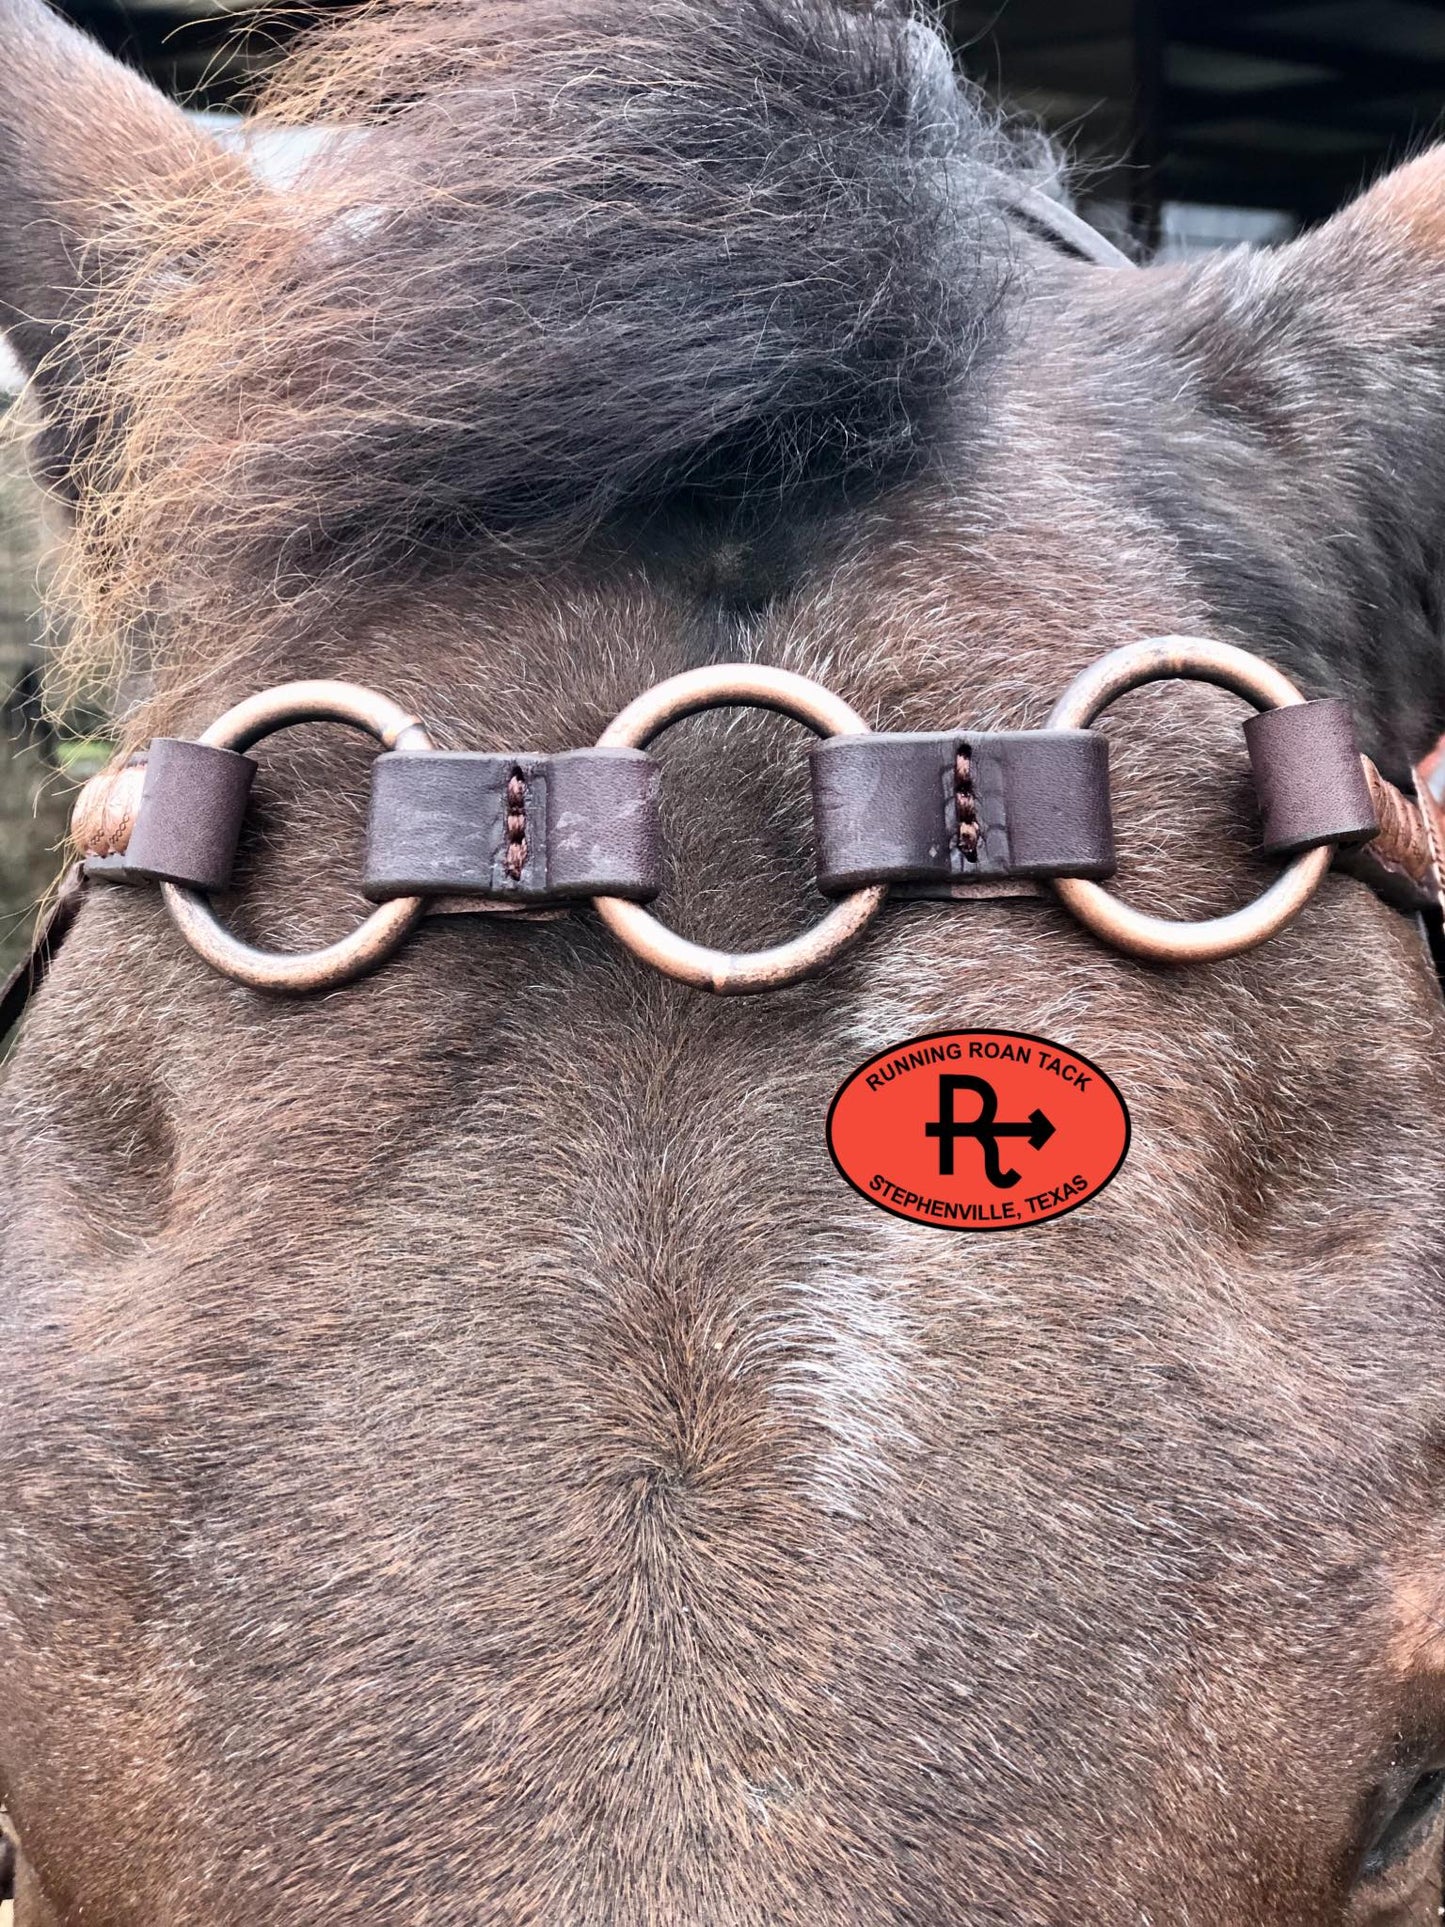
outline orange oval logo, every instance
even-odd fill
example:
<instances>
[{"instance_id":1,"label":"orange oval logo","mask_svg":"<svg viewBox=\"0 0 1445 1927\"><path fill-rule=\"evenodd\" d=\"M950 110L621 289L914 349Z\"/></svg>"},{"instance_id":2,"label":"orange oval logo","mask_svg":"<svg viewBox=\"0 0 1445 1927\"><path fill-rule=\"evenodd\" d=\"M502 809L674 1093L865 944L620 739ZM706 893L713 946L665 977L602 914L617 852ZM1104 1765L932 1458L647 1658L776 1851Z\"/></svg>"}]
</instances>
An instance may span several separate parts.
<instances>
[{"instance_id":1,"label":"orange oval logo","mask_svg":"<svg viewBox=\"0 0 1445 1927\"><path fill-rule=\"evenodd\" d=\"M895 1215L935 1228L977 1232L1013 1231L1061 1217L1096 1196L1116 1176L1128 1153L1131 1125L1120 1091L1094 1063L1038 1036L1002 1031L962 1031L910 1039L877 1055L849 1078L832 1102L827 1127L829 1150L842 1176L866 1199Z\"/></svg>"}]
</instances>

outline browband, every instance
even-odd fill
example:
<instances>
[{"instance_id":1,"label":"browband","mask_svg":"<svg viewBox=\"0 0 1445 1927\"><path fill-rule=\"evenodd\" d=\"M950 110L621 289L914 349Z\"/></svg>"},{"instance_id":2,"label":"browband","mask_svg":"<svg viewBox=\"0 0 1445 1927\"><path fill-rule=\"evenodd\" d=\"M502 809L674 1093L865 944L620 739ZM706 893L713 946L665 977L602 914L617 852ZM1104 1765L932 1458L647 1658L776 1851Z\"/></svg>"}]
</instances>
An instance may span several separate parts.
<instances>
[{"instance_id":1,"label":"browband","mask_svg":"<svg viewBox=\"0 0 1445 1927\"><path fill-rule=\"evenodd\" d=\"M910 735L867 734L829 739L810 751L819 890L838 897L874 884L934 884L1113 876L1115 865L1107 742L1090 730ZM375 904L413 896L484 901L492 907L559 907L603 895L649 903L662 892L661 765L643 751L592 749L551 755L479 752L383 753L373 763L361 890ZM105 774L77 808L74 828L91 876L111 881L164 882L215 895L230 888L256 765L250 756L198 742L161 738L126 766L129 793L119 801ZM1319 820L1320 841L1335 827Z\"/></svg>"},{"instance_id":2,"label":"browband","mask_svg":"<svg viewBox=\"0 0 1445 1927\"><path fill-rule=\"evenodd\" d=\"M86 879L159 885L185 937L220 971L258 989L312 991L347 982L383 961L427 912L563 913L589 900L630 949L671 976L722 993L777 988L817 972L861 934L890 894L956 900L1050 890L1115 948L1159 962L1208 961L1253 948L1298 915L1336 854L1396 905L1416 912L1439 905L1436 803L1428 785L1417 802L1389 784L1359 752L1348 706L1337 697L1309 702L1272 666L1228 644L1169 637L1116 650L1075 680L1043 730L881 734L818 683L753 664L721 665L676 677L639 697L592 747L552 755L438 750L419 720L378 694L343 683L290 684L240 703L195 741L164 739L88 783L76 806L72 832ZM835 906L806 936L771 950L733 955L690 944L646 913L664 883L660 766L646 751L653 737L682 716L730 704L760 705L797 717L824 738L810 753L818 888ZM1100 887L1116 871L1107 741L1090 725L1125 690L1174 676L1209 681L1247 697L1259 711L1244 729L1263 821L1262 849L1289 866L1257 902L1228 917L1190 924L1142 916ZM319 952L283 957L244 945L218 921L207 900L230 889L256 766L247 751L277 728L320 720L342 721L377 738L361 890L378 907L355 934Z\"/></svg>"}]
</instances>

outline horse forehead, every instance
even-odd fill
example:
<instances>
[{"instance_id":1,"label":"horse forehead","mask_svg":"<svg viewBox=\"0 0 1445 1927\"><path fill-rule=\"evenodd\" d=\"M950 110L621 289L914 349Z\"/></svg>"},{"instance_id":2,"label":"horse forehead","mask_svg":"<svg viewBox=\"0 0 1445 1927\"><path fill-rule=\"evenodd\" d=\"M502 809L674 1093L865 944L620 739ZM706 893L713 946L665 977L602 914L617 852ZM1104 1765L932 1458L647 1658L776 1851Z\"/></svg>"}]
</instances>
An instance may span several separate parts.
<instances>
[{"instance_id":1,"label":"horse forehead","mask_svg":"<svg viewBox=\"0 0 1445 1927\"><path fill-rule=\"evenodd\" d=\"M31 1047L51 1054L36 1107L99 1148L41 1238L18 1378L64 1412L75 1466L128 1463L143 1499L128 1544L61 1549L98 1597L147 1598L195 1465L229 1463L205 1666L218 1701L250 1707L290 1774L333 1711L303 1692L279 1710L239 1662L286 1600L294 1636L348 1662L405 1638L437 1658L438 1681L387 1701L388 1731L404 1755L446 1716L445 1676L470 1644L519 1653L487 1704L519 1728L518 1801L557 1783L557 1758L598 1739L559 1684L599 1671L627 1686L601 1717L607 1744L627 1749L654 1717L681 1748L711 1734L706 1780L725 1820L737 1802L794 1841L801 1814L915 1829L937 1869L967 1839L975 1890L1008 1891L1019 1832L1068 1848L1081 1886L1105 1877L1088 1826L1107 1790L1130 1786L1180 1817L1172 1845L1139 1828L1138 1867L1183 1864L1253 1790L1341 1759L1362 1680L1332 1683L1381 1600L1377 1570L1405 1524L1379 1497L1380 1456L1413 1438L1429 1321L1427 1236L1438 1183L1425 1059L1318 1021L1378 932L1346 888L1272 958L1188 993L1126 972L1028 906L977 906L967 928L913 914L886 935L862 978L753 1008L709 1005L638 976L586 925L438 930L348 1003L285 1009L235 1000L195 968L150 905L112 899L65 959ZM822 1123L840 1077L898 1036L1002 1019L1081 1049L1119 1079L1137 1114L1129 1173L1056 1234L980 1244L907 1228L855 1201L828 1168ZM761 911L777 911L775 860L757 865L757 807L774 752L755 728L718 725L692 751L720 787L679 821L684 915L731 917L735 879L762 869ZM1408 1169L1380 1168L1397 1212L1387 1225L1355 1188L1323 1218L1307 1202L1317 1179L1365 1156L1382 1092L1410 1124ZM297 850L260 853L261 915L316 917ZM73 1207L101 1168L148 1232L144 1262L114 1229L82 1253L98 1214ZM468 1761L440 1794L424 1845L459 1825ZM344 1562L346 1603L307 1600L308 1574ZM666 1696L668 1654L691 1654L687 1720ZM20 1157L38 1187L58 1134L47 1128ZM273 772L282 802L318 788L295 763ZM129 1415L114 1411L116 1376L154 1388ZM1321 1291L1342 1270L1364 1281L1348 1308ZM943 1790L918 1822L918 1758ZM1311 1599L1312 1652L1298 1661L1296 1607ZM999 1733L1039 1790L998 1771ZM337 834L335 796L312 798L322 836ZM348 888L332 861L319 893L335 910ZM101 980L116 1022L102 1039L93 1020ZM1060 1798L1048 1768L1065 1755L1076 1784ZM136 1092L165 1124L137 1134ZM1280 1768L1278 1725L1288 1724L1296 1767Z\"/></svg>"}]
</instances>

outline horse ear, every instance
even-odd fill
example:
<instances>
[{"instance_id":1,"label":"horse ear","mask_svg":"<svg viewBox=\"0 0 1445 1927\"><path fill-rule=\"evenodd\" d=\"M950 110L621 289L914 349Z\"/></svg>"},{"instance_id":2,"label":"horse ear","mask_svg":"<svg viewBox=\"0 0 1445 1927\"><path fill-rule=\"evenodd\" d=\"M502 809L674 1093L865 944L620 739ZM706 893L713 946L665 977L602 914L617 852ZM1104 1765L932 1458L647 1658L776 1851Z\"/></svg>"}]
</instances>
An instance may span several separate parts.
<instances>
[{"instance_id":1,"label":"horse ear","mask_svg":"<svg viewBox=\"0 0 1445 1927\"><path fill-rule=\"evenodd\" d=\"M0 0L0 302L0 326L32 385L46 424L36 451L45 479L65 489L86 446L78 401L81 369L75 342L112 264L117 209L160 189L190 163L215 156L214 145L165 97L35 0Z\"/></svg>"},{"instance_id":2,"label":"horse ear","mask_svg":"<svg viewBox=\"0 0 1445 1927\"><path fill-rule=\"evenodd\" d=\"M1445 257L1445 144L1436 145L1381 178L1336 219L1338 225L1386 234L1397 241Z\"/></svg>"}]
</instances>

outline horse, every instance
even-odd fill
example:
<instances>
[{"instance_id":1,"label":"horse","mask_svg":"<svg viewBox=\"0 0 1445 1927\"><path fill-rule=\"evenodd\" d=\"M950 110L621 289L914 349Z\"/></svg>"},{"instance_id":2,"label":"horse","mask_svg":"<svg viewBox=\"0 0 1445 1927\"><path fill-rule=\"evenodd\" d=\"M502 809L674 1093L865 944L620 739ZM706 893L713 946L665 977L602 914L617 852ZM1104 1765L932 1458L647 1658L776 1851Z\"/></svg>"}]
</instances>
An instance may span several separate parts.
<instances>
[{"instance_id":1,"label":"horse","mask_svg":"<svg viewBox=\"0 0 1445 1927\"><path fill-rule=\"evenodd\" d=\"M93 886L6 1065L0 1108L0 1797L17 1845L16 1927L262 1927L384 1918L503 1927L1424 1924L1439 1909L1445 1763L1445 1392L1442 1381L1445 1017L1420 930L1338 867L1289 930L1248 955L1175 967L1103 948L1048 894L893 902L825 973L757 998L716 998L650 970L589 913L430 917L383 971L312 997L270 996L204 968L149 890ZM34 461L60 529L68 677L116 689L122 753L290 679L341 679L387 693L447 748L559 754L669 677L721 664L809 676L881 732L1032 729L1076 673L1119 644L1180 632L1239 646L1353 712L1362 748L1397 782L1445 728L1445 150L1422 151L1323 226L1273 250L1116 271L1070 258L1015 212L1019 189L1055 195L1054 157L973 93L929 19L889 0L387 0L304 35L258 114L310 144L278 185L33 0L0 1L0 319L30 376ZM1109 1188L1052 1222L976 1237L880 1211L833 1171L824 1127L842 1081L899 1040L972 1029L1042 1037L1095 1063L1128 1102L1133 1145ZM688 721L659 744L668 922L741 951L795 929L811 897L803 731L775 715L731 708ZM1108 716L1122 895L1161 916L1214 916L1267 878L1232 697L1175 684L1135 693ZM355 924L369 755L356 734L311 723L263 745L229 919L258 944L304 950Z\"/></svg>"}]
</instances>

